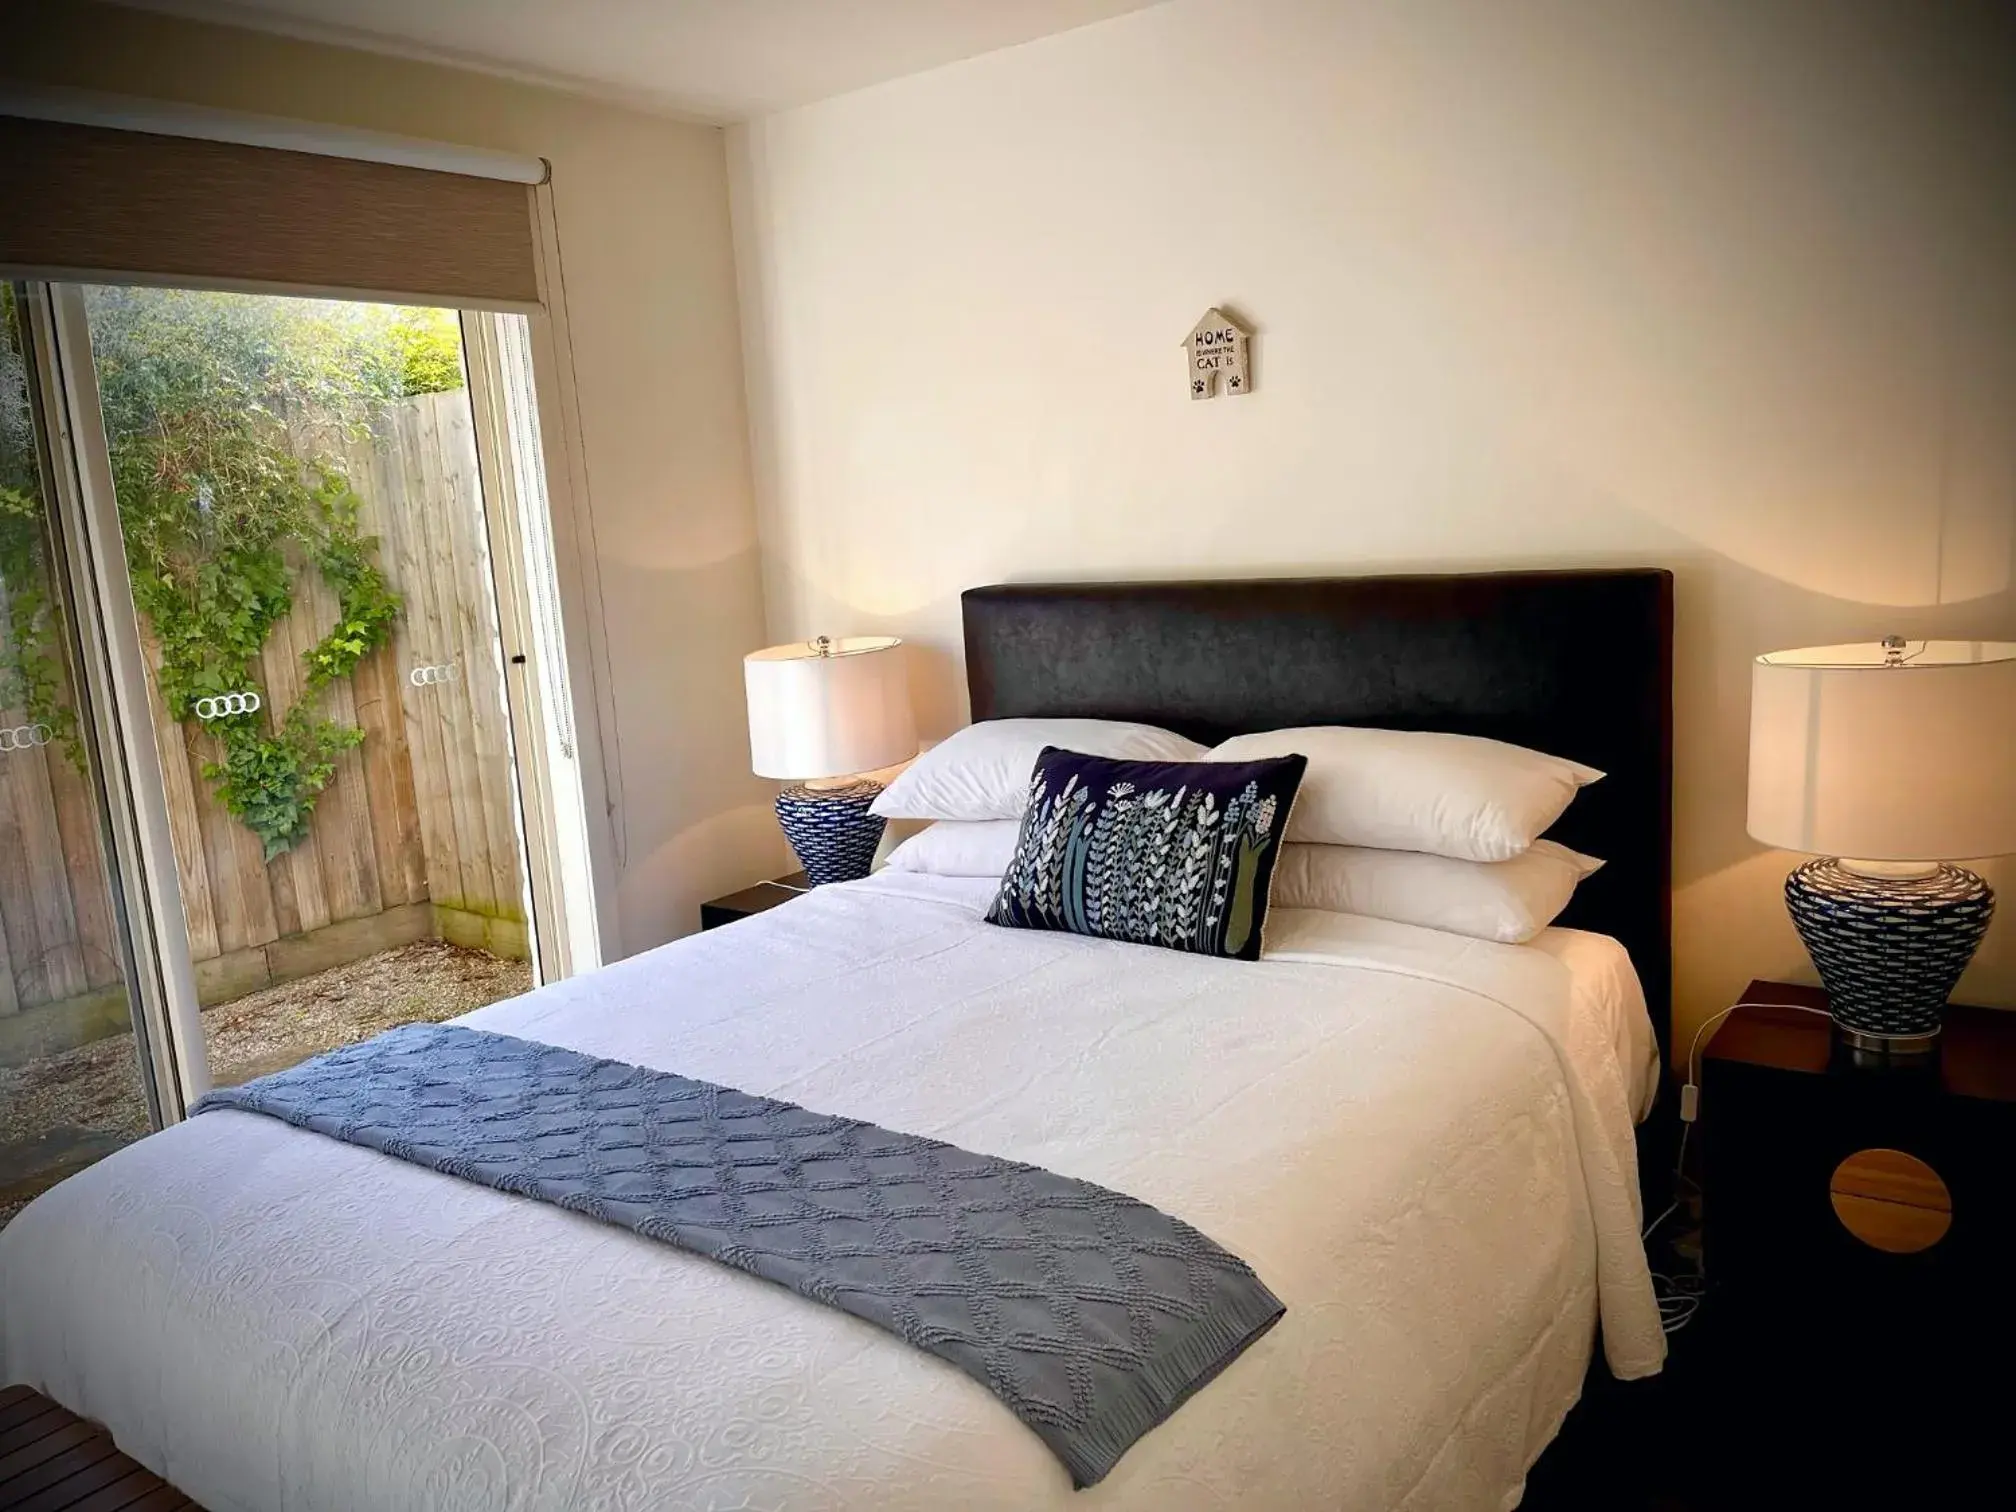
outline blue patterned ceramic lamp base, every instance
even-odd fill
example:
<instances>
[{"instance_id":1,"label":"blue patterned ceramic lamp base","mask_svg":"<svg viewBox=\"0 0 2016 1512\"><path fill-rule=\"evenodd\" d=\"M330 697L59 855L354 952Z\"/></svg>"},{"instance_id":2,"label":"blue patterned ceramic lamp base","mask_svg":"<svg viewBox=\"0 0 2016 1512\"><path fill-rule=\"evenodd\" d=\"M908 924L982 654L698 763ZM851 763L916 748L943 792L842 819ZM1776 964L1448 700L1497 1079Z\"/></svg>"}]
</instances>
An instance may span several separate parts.
<instances>
[{"instance_id":1,"label":"blue patterned ceramic lamp base","mask_svg":"<svg viewBox=\"0 0 2016 1512\"><path fill-rule=\"evenodd\" d=\"M777 821L814 887L868 876L885 827L885 819L868 811L883 785L865 780L827 789L814 789L795 784L782 789L776 801Z\"/></svg>"},{"instance_id":2,"label":"blue patterned ceramic lamp base","mask_svg":"<svg viewBox=\"0 0 2016 1512\"><path fill-rule=\"evenodd\" d=\"M1940 1030L1943 1007L1989 926L1995 894L1978 874L1947 864L1928 877L1899 879L1861 875L1834 859L1818 859L1797 868L1786 880L1786 899L1789 912L1829 994L1832 1014L1843 1038L1856 1048L1909 1054L1927 1049Z\"/></svg>"}]
</instances>

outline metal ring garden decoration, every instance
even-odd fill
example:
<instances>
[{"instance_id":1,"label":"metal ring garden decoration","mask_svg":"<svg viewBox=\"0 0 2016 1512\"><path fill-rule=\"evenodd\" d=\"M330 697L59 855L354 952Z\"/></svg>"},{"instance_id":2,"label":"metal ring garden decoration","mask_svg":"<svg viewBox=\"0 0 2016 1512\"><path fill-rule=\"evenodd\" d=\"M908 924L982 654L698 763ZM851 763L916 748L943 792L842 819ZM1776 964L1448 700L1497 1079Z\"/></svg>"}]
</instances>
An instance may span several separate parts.
<instances>
[{"instance_id":1,"label":"metal ring garden decoration","mask_svg":"<svg viewBox=\"0 0 2016 1512\"><path fill-rule=\"evenodd\" d=\"M410 684L417 688L459 681L459 670L453 663L415 666L409 671L408 678Z\"/></svg>"},{"instance_id":2,"label":"metal ring garden decoration","mask_svg":"<svg viewBox=\"0 0 2016 1512\"><path fill-rule=\"evenodd\" d=\"M192 706L199 720L207 721L237 715L257 712L263 705L262 696L256 689L198 698Z\"/></svg>"},{"instance_id":3,"label":"metal ring garden decoration","mask_svg":"<svg viewBox=\"0 0 2016 1512\"><path fill-rule=\"evenodd\" d=\"M38 722L32 724L0 728L0 754L26 750L47 745L53 734L52 728L46 724Z\"/></svg>"}]
</instances>

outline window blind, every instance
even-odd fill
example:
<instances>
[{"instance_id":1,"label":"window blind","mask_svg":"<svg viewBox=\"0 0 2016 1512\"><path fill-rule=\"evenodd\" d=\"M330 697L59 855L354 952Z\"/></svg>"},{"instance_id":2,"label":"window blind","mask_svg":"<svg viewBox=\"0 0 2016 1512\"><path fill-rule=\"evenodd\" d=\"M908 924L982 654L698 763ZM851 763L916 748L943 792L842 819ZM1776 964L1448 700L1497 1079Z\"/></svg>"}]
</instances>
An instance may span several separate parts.
<instances>
[{"instance_id":1,"label":"window blind","mask_svg":"<svg viewBox=\"0 0 2016 1512\"><path fill-rule=\"evenodd\" d=\"M469 308L528 309L540 302L531 187L523 183L385 162L0 114L0 275L85 281L163 283L346 295Z\"/></svg>"}]
</instances>

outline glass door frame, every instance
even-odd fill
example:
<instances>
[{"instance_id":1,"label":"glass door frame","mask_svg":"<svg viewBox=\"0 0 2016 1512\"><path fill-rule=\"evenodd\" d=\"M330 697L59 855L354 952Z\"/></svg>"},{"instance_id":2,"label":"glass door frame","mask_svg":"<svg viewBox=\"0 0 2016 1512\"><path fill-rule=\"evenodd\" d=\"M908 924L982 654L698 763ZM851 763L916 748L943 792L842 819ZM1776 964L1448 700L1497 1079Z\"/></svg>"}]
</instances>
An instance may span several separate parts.
<instances>
[{"instance_id":1,"label":"glass door frame","mask_svg":"<svg viewBox=\"0 0 2016 1512\"><path fill-rule=\"evenodd\" d=\"M114 917L134 1020L136 1052L152 1118L158 1127L180 1121L209 1084L193 969L190 961L157 747L154 742L139 641L81 293L76 287L28 283L25 288L30 362L53 496L47 502L64 587L74 656L81 680L79 717L93 753Z\"/></svg>"},{"instance_id":2,"label":"glass door frame","mask_svg":"<svg viewBox=\"0 0 2016 1512\"><path fill-rule=\"evenodd\" d=\"M26 283L37 385L56 497L49 502L75 612L73 629L102 767L112 873L150 1110L159 1126L180 1121L211 1084L168 801L100 400L83 285ZM603 960L602 865L587 808L586 764L576 721L560 628L552 443L537 406L551 391L532 376L542 342L541 317L463 310L464 364L472 403L513 756L513 784L526 878L535 981L541 984L596 967Z\"/></svg>"},{"instance_id":3,"label":"glass door frame","mask_svg":"<svg viewBox=\"0 0 2016 1512\"><path fill-rule=\"evenodd\" d=\"M561 619L551 488L533 368L531 318L465 310L461 315L466 375L474 419L495 602L503 645L516 788L522 819L536 979L542 984L594 969L603 963L582 757Z\"/></svg>"}]
</instances>

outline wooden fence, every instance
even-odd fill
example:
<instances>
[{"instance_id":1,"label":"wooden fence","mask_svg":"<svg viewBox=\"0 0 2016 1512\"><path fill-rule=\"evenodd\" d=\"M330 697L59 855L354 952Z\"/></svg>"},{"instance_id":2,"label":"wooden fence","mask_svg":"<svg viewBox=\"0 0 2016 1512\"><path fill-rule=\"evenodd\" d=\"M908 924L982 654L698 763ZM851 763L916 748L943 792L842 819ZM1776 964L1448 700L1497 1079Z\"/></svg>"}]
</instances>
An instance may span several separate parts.
<instances>
[{"instance_id":1,"label":"wooden fence","mask_svg":"<svg viewBox=\"0 0 2016 1512\"><path fill-rule=\"evenodd\" d=\"M201 771L221 750L198 722L172 723L149 679L191 947L203 1001L212 1003L423 936L439 936L523 958L528 946L507 717L467 393L457 391L400 401L365 439L319 437L342 461L363 504L362 526L380 537L380 565L406 605L392 640L324 694L327 715L365 730L363 745L343 755L317 805L308 839L268 865L256 837L217 803ZM94 817L83 780L55 745L0 754L0 1016L116 991L118 976ZM311 568L297 573L294 608L266 643L261 674L269 710L284 716L304 680L302 657L333 621L335 597ZM415 684L417 668L451 669Z\"/></svg>"},{"instance_id":2,"label":"wooden fence","mask_svg":"<svg viewBox=\"0 0 2016 1512\"><path fill-rule=\"evenodd\" d=\"M0 728L9 732L8 750L0 753L0 1018L53 1001L78 999L109 989L116 997L122 972L113 931L95 809L84 778L60 743L34 744L52 732L35 729L20 708L0 708Z\"/></svg>"}]
</instances>

